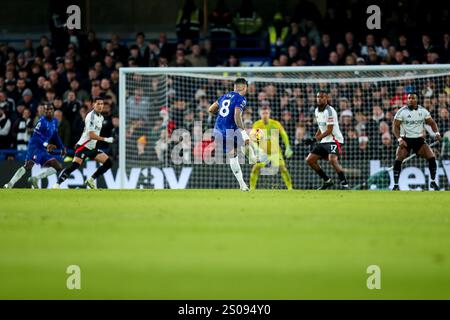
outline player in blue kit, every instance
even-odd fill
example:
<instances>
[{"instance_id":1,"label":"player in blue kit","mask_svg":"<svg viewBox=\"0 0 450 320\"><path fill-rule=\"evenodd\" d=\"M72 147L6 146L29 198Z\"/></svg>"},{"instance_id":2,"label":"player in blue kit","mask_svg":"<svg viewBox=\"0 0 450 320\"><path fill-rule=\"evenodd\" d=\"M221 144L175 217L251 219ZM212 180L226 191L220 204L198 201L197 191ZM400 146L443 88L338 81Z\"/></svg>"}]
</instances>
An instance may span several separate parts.
<instances>
[{"instance_id":1,"label":"player in blue kit","mask_svg":"<svg viewBox=\"0 0 450 320\"><path fill-rule=\"evenodd\" d=\"M57 147L61 149L63 154L65 153L65 148L58 134L58 121L53 117L54 113L53 105L47 104L44 108L44 116L41 117L35 127L31 138L28 145L28 149L24 166L20 167L8 183L4 185L4 188L12 188L15 184L27 171L31 170L34 164L38 164L45 168L38 176L29 178L28 180L34 188L38 188L37 181L53 174L56 174L62 170L62 166L51 153ZM53 141L57 144L55 145L49 143Z\"/></svg>"},{"instance_id":2,"label":"player in blue kit","mask_svg":"<svg viewBox=\"0 0 450 320\"><path fill-rule=\"evenodd\" d=\"M247 185L244 181L238 158L238 148L244 147L244 152L249 158L250 162L256 162L255 154L251 146L249 137L243 125L242 115L246 107L246 102L245 95L247 91L248 84L245 78L237 78L234 83L234 91L228 93L222 96L209 107L209 112L217 115L214 130L214 135L216 146L222 146L225 154L230 157L230 166L239 183L241 191L248 191L249 189Z\"/></svg>"}]
</instances>

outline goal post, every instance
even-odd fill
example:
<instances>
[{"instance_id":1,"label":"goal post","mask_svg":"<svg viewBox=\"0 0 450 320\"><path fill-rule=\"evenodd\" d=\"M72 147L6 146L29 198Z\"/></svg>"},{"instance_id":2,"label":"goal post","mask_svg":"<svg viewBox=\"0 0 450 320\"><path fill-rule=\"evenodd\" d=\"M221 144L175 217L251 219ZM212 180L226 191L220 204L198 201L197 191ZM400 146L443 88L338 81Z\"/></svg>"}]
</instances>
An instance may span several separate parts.
<instances>
[{"instance_id":1,"label":"goal post","mask_svg":"<svg viewBox=\"0 0 450 320\"><path fill-rule=\"evenodd\" d=\"M314 122L315 94L319 89L329 92L330 103L337 111L341 128L345 139L341 161L353 188L386 189L392 183L388 176L374 184L372 177L392 165L395 155L396 142L391 129L393 117L398 109L405 104L407 93L414 92L418 94L420 104L427 108L440 126L441 134L445 136L450 126L447 108L450 104L450 65L404 65L400 66L383 65L377 66L270 67L121 68L119 82L119 176L121 188L237 188L237 183L228 165L215 159L212 132L215 118L207 113L207 108L222 95L232 90L233 81L238 77L245 77L249 82L249 91L246 97L247 107L242 118L249 129L258 118L261 106L269 106L272 117L283 125L288 135L294 155L285 161L296 188L307 189L315 187L321 182L303 160L310 150L302 141L313 136L318 127ZM402 189L426 189L429 176L425 163L415 158L402 173L400 184ZM266 170L260 175L257 187L283 189L284 185L277 166L274 170ZM448 186L450 167L447 160L448 145L438 149L447 151L438 153L441 159L438 174L442 186ZM252 165L242 164L245 180L249 181ZM322 167L331 177L336 176L331 168L325 162ZM433 138L431 130L426 130L427 138ZM284 146L281 137L279 141L283 152Z\"/></svg>"}]
</instances>

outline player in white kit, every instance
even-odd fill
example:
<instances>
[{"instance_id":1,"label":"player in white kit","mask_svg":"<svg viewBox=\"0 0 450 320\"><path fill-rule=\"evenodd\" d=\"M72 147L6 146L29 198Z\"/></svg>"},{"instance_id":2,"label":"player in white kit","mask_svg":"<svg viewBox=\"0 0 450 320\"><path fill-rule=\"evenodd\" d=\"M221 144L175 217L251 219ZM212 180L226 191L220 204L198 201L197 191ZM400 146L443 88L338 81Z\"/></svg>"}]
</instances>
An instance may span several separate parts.
<instances>
[{"instance_id":1,"label":"player in white kit","mask_svg":"<svg viewBox=\"0 0 450 320\"><path fill-rule=\"evenodd\" d=\"M435 180L437 168L436 159L433 151L425 140L425 124L429 125L432 129L435 135L436 140L442 140L436 123L432 118L428 110L422 106L418 104L418 96L413 93L408 95L407 100L407 106L402 107L396 114L394 118L393 128L393 132L397 139L399 144L396 153L396 158L393 171L394 175L394 185L393 190L399 190L398 182L401 170L402 162L409 154L411 150L419 156L428 160L431 181L430 182L430 187L435 190L439 190L439 187Z\"/></svg>"},{"instance_id":2,"label":"player in white kit","mask_svg":"<svg viewBox=\"0 0 450 320\"><path fill-rule=\"evenodd\" d=\"M339 127L337 112L333 107L328 104L328 96L326 92L321 91L316 95L317 107L315 110L315 116L318 127L315 137L315 139L309 140L309 144L316 142L318 142L308 156L307 155L306 161L311 168L323 179L323 185L318 189L321 190L327 189L334 185L333 182L322 169L318 163L318 160L323 159L329 161L338 175L341 186L345 189L350 188L342 168L337 158L342 154L342 146L344 142L344 139Z\"/></svg>"},{"instance_id":3,"label":"player in white kit","mask_svg":"<svg viewBox=\"0 0 450 320\"><path fill-rule=\"evenodd\" d=\"M96 188L95 180L107 171L112 167L112 161L104 152L96 148L97 141L102 141L113 144L114 140L112 137L105 138L100 136L100 132L102 128L104 117L100 114L103 110L104 103L103 99L97 98L93 100L93 110L86 115L84 130L76 146L75 155L71 166L62 171L58 178L58 181L54 188L59 188L60 184L66 180L70 176L73 171L79 168L85 159L92 159L102 164L92 176L85 181L85 184L92 189Z\"/></svg>"}]
</instances>

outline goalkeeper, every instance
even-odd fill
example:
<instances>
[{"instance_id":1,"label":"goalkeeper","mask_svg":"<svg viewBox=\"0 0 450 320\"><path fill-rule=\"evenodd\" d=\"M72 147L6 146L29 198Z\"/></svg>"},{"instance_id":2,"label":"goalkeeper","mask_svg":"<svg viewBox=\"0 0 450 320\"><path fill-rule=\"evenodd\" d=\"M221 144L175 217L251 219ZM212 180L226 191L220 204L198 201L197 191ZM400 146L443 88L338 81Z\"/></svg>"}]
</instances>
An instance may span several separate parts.
<instances>
[{"instance_id":1,"label":"goalkeeper","mask_svg":"<svg viewBox=\"0 0 450 320\"><path fill-rule=\"evenodd\" d=\"M256 163L252 169L250 179L250 189L252 190L256 189L257 182L261 169L270 163L272 167L279 167L283 179L288 190L292 190L292 182L291 177L287 169L280 146L278 142L279 141L278 137L271 136L276 133L280 135L285 145L285 154L286 158L290 158L292 156L293 152L290 146L288 135L281 124L277 121L270 118L270 109L267 105L261 108L260 113L261 119L254 123L252 132L256 134L258 128L264 132L260 140L257 136L255 140L258 144L260 151L264 152L268 157L268 161Z\"/></svg>"}]
</instances>

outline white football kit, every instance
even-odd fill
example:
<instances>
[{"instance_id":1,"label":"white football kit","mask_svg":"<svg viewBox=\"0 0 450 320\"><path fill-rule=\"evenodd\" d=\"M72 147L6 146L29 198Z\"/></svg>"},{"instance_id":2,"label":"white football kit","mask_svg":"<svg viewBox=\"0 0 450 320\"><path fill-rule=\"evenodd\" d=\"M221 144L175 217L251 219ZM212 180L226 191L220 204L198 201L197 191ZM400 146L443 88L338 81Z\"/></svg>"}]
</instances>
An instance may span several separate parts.
<instances>
[{"instance_id":1,"label":"white football kit","mask_svg":"<svg viewBox=\"0 0 450 320\"><path fill-rule=\"evenodd\" d=\"M425 129L425 121L431 117L431 116L428 110L422 106L419 105L417 109L411 109L406 106L402 107L396 114L394 118L395 120L399 120L401 122L400 129L400 136L407 138L420 138L424 137Z\"/></svg>"},{"instance_id":2,"label":"white football kit","mask_svg":"<svg viewBox=\"0 0 450 320\"><path fill-rule=\"evenodd\" d=\"M104 117L100 114L93 110L88 113L85 119L85 125L84 130L77 144L78 145L88 149L92 150L96 148L97 140L91 140L89 136L89 132L94 132L99 135L103 125Z\"/></svg>"},{"instance_id":3,"label":"white football kit","mask_svg":"<svg viewBox=\"0 0 450 320\"><path fill-rule=\"evenodd\" d=\"M315 109L315 116L319 129L322 133L326 131L328 125L333 125L333 130L331 134L323 138L319 143L334 143L338 142L339 144L343 144L344 140L343 136L339 127L339 123L337 113L335 109L331 106L327 104L323 111L319 111L319 107Z\"/></svg>"}]
</instances>

